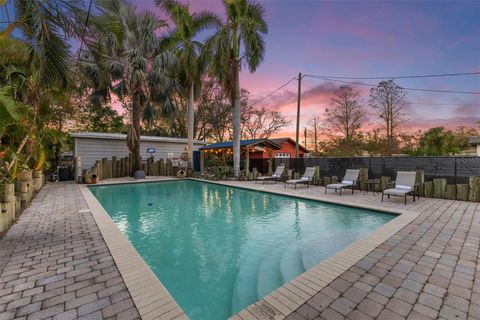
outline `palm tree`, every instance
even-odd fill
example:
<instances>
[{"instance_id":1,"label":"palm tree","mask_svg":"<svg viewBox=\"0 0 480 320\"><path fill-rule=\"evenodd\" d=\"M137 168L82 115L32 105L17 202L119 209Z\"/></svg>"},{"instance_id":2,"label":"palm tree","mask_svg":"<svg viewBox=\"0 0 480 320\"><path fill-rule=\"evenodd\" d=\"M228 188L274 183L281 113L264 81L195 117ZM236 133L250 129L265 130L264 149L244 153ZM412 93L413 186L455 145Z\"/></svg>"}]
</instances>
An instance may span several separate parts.
<instances>
[{"instance_id":1,"label":"palm tree","mask_svg":"<svg viewBox=\"0 0 480 320\"><path fill-rule=\"evenodd\" d=\"M0 33L0 104L4 110L9 110L9 117L0 122L1 131L0 135L9 142L9 146L3 146L11 150L12 159L6 166L6 175L11 174L10 169L17 166L20 160L26 163L31 159L36 157L35 153L42 153L49 136L48 129L51 125L52 115L60 104L66 104L65 93L72 83L71 78L71 57L69 49L68 39L72 37L78 37L84 24L85 14L82 1L54 0L50 1L36 0L19 0L12 2L13 11L12 20ZM13 30L18 30L21 36L16 39L13 35ZM0 1L0 5L6 5L6 1ZM62 95L62 101L56 98ZM21 109L21 117L17 111Z\"/></svg>"},{"instance_id":2,"label":"palm tree","mask_svg":"<svg viewBox=\"0 0 480 320\"><path fill-rule=\"evenodd\" d=\"M41 0L19 0L13 2L14 20L0 32L0 48L8 52L8 46L12 49L27 47L29 56L28 63L28 68L35 70L38 84L43 87L50 88L63 82L64 86L70 79L70 55L68 38L79 36L84 25L85 13L82 1L58 0L47 1ZM11 33L18 28L23 36L21 40L11 39ZM22 52L15 52L19 59L25 56Z\"/></svg>"},{"instance_id":3,"label":"palm tree","mask_svg":"<svg viewBox=\"0 0 480 320\"><path fill-rule=\"evenodd\" d=\"M243 61L251 73L255 72L258 66L263 60L265 52L265 45L263 37L268 31L268 27L265 21L265 14L263 6L254 1L246 0L224 0L224 4L226 12L227 20L214 36L207 40L205 52L211 56L211 65L213 73L219 78L226 91L229 93L233 109L233 144L234 176L237 177L240 175L240 133L241 129L240 118L240 96L241 92L240 87L239 74Z\"/></svg>"},{"instance_id":4,"label":"palm tree","mask_svg":"<svg viewBox=\"0 0 480 320\"><path fill-rule=\"evenodd\" d=\"M171 31L165 39L165 43L168 47L173 49L179 60L180 66L180 78L183 85L187 90L187 131L188 143L187 147L189 168L193 167L193 140L195 131L194 126L194 107L195 93L199 91L201 77L205 72L206 62L203 58L207 55L200 55L204 45L196 39L202 31L212 28L217 28L221 26L221 21L216 15L210 12L206 11L190 14L188 5L184 5L175 0L156 0L156 4L165 11L177 27Z\"/></svg>"},{"instance_id":5,"label":"palm tree","mask_svg":"<svg viewBox=\"0 0 480 320\"><path fill-rule=\"evenodd\" d=\"M82 68L86 79L86 85L94 89L90 97L93 104L110 100L111 93L117 95L131 112L132 120L127 137L127 144L133 155L132 175L135 171L141 170L140 139L142 116L150 121L156 116L174 113L175 108L171 96L180 88L175 79L178 66L177 57L171 52L163 49L161 45L163 39L158 35L161 29L166 26L165 21L159 19L149 11L137 12L135 7L130 3L119 0L98 2L102 15L93 18L96 29L87 43L89 52L84 54L84 59Z\"/></svg>"}]
</instances>

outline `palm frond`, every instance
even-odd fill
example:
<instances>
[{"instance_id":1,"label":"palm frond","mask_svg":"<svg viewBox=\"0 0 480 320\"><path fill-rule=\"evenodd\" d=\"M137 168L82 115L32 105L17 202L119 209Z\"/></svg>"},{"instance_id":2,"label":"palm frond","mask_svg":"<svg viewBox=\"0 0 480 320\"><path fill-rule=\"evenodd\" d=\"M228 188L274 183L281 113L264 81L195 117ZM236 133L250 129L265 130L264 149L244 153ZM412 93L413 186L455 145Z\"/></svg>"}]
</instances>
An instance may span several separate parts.
<instances>
[{"instance_id":1,"label":"palm frond","mask_svg":"<svg viewBox=\"0 0 480 320\"><path fill-rule=\"evenodd\" d=\"M16 39L10 38L0 39L0 65L5 65L14 64L16 65L28 63L29 53L27 44L22 41Z\"/></svg>"}]
</instances>

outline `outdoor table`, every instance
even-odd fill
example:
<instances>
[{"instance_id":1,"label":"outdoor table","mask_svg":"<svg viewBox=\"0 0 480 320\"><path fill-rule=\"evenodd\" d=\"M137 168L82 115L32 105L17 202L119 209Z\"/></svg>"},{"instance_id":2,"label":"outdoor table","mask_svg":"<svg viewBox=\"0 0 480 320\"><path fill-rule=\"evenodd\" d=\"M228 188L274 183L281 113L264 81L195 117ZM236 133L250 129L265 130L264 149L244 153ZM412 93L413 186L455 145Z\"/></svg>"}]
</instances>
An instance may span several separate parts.
<instances>
[{"instance_id":1,"label":"outdoor table","mask_svg":"<svg viewBox=\"0 0 480 320\"><path fill-rule=\"evenodd\" d=\"M381 184L379 183L381 183L379 179L370 179L362 182L366 184L365 185L366 189L364 194L368 194L369 191L372 191L374 196L375 196L376 192L376 186Z\"/></svg>"}]
</instances>

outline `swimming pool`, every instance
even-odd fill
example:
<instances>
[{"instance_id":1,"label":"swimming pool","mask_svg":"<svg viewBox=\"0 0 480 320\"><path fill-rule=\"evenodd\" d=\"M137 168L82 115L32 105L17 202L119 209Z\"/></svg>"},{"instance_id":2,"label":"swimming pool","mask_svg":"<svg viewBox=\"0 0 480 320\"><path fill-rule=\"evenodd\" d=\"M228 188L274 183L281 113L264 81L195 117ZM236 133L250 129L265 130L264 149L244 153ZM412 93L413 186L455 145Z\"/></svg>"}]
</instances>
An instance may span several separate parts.
<instances>
[{"instance_id":1,"label":"swimming pool","mask_svg":"<svg viewBox=\"0 0 480 320\"><path fill-rule=\"evenodd\" d=\"M371 211L278 195L190 180L96 186L89 188L109 214L115 223L125 235L182 308L191 319L225 319L251 304L359 238L391 220L396 216Z\"/></svg>"}]
</instances>

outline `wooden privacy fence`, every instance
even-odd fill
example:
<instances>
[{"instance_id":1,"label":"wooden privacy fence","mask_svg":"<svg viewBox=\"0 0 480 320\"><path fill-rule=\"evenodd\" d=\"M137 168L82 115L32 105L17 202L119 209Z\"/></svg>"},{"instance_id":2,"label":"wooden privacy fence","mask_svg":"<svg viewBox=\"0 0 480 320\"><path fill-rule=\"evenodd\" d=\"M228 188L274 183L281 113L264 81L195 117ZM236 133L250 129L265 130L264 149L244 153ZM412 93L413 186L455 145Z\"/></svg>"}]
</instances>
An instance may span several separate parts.
<instances>
[{"instance_id":1,"label":"wooden privacy fence","mask_svg":"<svg viewBox=\"0 0 480 320\"><path fill-rule=\"evenodd\" d=\"M77 182L81 183L85 182L90 183L90 179L104 180L111 178L129 177L131 175L133 159L131 154L127 157L118 158L114 156L111 158L103 158L95 162L95 165L88 169L83 170L83 174L77 178ZM173 166L172 161L168 159L162 159L154 161L151 157L142 163L142 169L147 176L176 176L178 171L182 169L177 166Z\"/></svg>"},{"instance_id":2,"label":"wooden privacy fence","mask_svg":"<svg viewBox=\"0 0 480 320\"><path fill-rule=\"evenodd\" d=\"M469 177L467 183L448 183L447 178L435 178L430 181L425 181L425 175L423 170L411 170L416 172L416 182L418 185L419 196L433 198L457 200L465 201L480 202L480 176L473 176ZM392 186L393 180L391 176L369 177L369 168L358 168L360 171L358 187L361 190L367 190L367 181L375 181L375 191L380 192ZM313 184L323 186L333 183L337 183L343 177L339 175L324 175L320 166L316 166L316 173L313 180ZM299 178L304 170L299 172L292 169L287 169L283 178L286 179ZM257 169L253 168L251 175L254 180L259 175Z\"/></svg>"}]
</instances>

